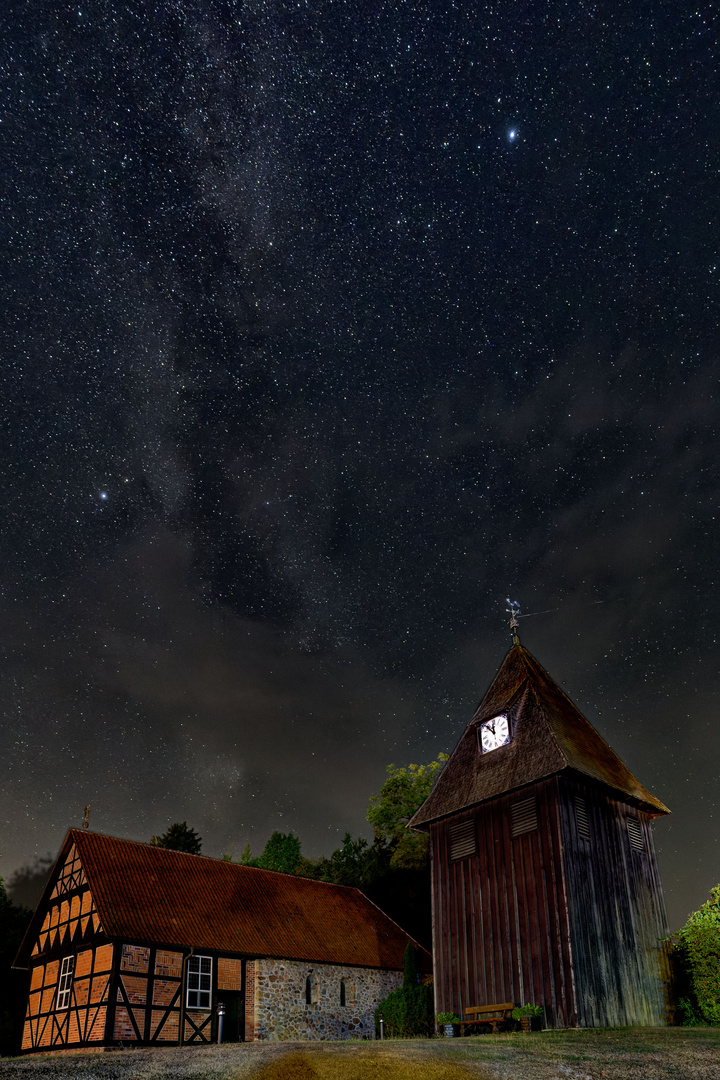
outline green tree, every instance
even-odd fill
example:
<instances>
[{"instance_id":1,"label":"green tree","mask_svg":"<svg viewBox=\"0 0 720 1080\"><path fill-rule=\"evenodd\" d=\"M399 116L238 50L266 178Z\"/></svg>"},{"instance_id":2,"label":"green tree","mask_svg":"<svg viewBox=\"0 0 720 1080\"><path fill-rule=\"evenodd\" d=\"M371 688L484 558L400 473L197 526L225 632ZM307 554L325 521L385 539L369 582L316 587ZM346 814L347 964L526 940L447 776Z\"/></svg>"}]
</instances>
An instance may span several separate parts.
<instances>
[{"instance_id":1,"label":"green tree","mask_svg":"<svg viewBox=\"0 0 720 1080\"><path fill-rule=\"evenodd\" d=\"M416 950L409 941L404 952L403 977L403 989L411 989L418 985L417 959Z\"/></svg>"},{"instance_id":2,"label":"green tree","mask_svg":"<svg viewBox=\"0 0 720 1080\"><path fill-rule=\"evenodd\" d=\"M429 795L440 771L448 758L448 754L440 753L438 758L427 765L412 764L399 768L392 764L387 767L387 778L378 795L371 797L366 819L373 825L376 842L386 843L391 849L390 866L397 869L420 870L428 864L428 839L426 835L409 831L406 827L410 819Z\"/></svg>"},{"instance_id":3,"label":"green tree","mask_svg":"<svg viewBox=\"0 0 720 1080\"><path fill-rule=\"evenodd\" d=\"M179 851L197 855L201 854L202 840L194 829L188 827L186 821L173 823L162 836L153 836L150 841L151 845L171 850Z\"/></svg>"},{"instance_id":4,"label":"green tree","mask_svg":"<svg viewBox=\"0 0 720 1080\"><path fill-rule=\"evenodd\" d=\"M25 1005L27 980L23 973L10 971L12 965L32 915L31 909L14 904L7 895L2 878L0 878L0 1055L6 1056L17 1052L19 1048L19 1040Z\"/></svg>"},{"instance_id":5,"label":"green tree","mask_svg":"<svg viewBox=\"0 0 720 1080\"><path fill-rule=\"evenodd\" d=\"M312 860L302 855L300 839L293 834L272 833L261 855L254 857L248 844L239 857L240 864L281 871L362 889L368 897L401 925L416 940L429 948L431 936L431 918L428 843L426 836L406 830L406 824L428 795L448 755L439 754L437 759L426 765L388 766L386 780L379 794L371 797L367 817L374 830L373 844L361 837L354 838L347 832L341 845L328 857Z\"/></svg>"},{"instance_id":6,"label":"green tree","mask_svg":"<svg viewBox=\"0 0 720 1080\"><path fill-rule=\"evenodd\" d=\"M432 983L420 985L417 968L417 951L409 941L404 954L403 986L390 993L380 1004L375 1012L376 1027L379 1031L379 1018L384 1020L387 1034L400 1037L430 1036L434 1029L434 997Z\"/></svg>"},{"instance_id":7,"label":"green tree","mask_svg":"<svg viewBox=\"0 0 720 1080\"><path fill-rule=\"evenodd\" d=\"M691 990L695 1001L681 1000L680 1006L688 1022L696 1022L697 1012L704 1022L710 1024L720 1024L720 884L712 889L709 900L697 911L690 916L687 922L677 935L678 945L688 970Z\"/></svg>"},{"instance_id":8,"label":"green tree","mask_svg":"<svg viewBox=\"0 0 720 1080\"><path fill-rule=\"evenodd\" d=\"M284 834L276 831L269 838L261 855L253 858L250 853L249 845L247 845L240 857L240 862L245 865L291 874L297 873L302 860L300 839L293 833Z\"/></svg>"},{"instance_id":9,"label":"green tree","mask_svg":"<svg viewBox=\"0 0 720 1080\"><path fill-rule=\"evenodd\" d=\"M342 846L334 851L329 858L321 858L316 865L314 876L329 882L361 888L366 888L384 871L386 862L383 858L383 854L375 845L370 846L367 840L361 837L353 840L350 833L345 833Z\"/></svg>"}]
</instances>

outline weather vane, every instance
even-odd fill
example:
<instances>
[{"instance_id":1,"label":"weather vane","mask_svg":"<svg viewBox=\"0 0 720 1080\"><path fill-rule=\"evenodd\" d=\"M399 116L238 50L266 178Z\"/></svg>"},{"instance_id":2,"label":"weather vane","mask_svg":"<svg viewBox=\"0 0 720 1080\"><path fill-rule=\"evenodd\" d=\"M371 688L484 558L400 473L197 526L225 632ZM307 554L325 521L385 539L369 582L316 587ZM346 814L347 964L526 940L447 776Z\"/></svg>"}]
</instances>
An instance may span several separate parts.
<instances>
[{"instance_id":1,"label":"weather vane","mask_svg":"<svg viewBox=\"0 0 720 1080\"><path fill-rule=\"evenodd\" d=\"M82 827L85 829L89 829L89 822L90 806L89 804L85 807L84 814L84 818Z\"/></svg>"},{"instance_id":2,"label":"weather vane","mask_svg":"<svg viewBox=\"0 0 720 1080\"><path fill-rule=\"evenodd\" d=\"M506 602L509 606L506 610L511 616L510 622L509 624L512 635L512 641L513 645L519 645L520 643L517 631L519 625L517 619L520 609L520 605L518 601L513 601L508 598Z\"/></svg>"}]
</instances>

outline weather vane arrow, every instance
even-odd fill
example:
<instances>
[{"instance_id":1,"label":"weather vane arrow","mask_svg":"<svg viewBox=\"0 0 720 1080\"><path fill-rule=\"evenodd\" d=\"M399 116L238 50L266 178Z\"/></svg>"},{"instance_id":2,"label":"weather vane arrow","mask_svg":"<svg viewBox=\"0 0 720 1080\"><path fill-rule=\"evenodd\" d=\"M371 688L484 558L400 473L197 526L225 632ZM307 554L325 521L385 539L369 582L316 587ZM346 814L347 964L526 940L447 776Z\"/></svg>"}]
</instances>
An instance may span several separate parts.
<instances>
[{"instance_id":1,"label":"weather vane arrow","mask_svg":"<svg viewBox=\"0 0 720 1080\"><path fill-rule=\"evenodd\" d=\"M513 645L519 645L520 643L517 631L519 625L517 620L520 610L520 605L518 601L513 601L506 597L506 602L509 606L506 610L511 616L510 622L509 624L512 635L512 641Z\"/></svg>"}]
</instances>

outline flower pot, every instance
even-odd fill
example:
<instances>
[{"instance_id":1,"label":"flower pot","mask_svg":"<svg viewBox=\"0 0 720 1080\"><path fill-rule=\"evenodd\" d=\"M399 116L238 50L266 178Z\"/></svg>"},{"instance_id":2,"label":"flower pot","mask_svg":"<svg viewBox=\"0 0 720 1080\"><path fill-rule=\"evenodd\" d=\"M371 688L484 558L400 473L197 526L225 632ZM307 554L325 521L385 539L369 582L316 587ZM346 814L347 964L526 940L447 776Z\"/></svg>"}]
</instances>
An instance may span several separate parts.
<instances>
[{"instance_id":1,"label":"flower pot","mask_svg":"<svg viewBox=\"0 0 720 1080\"><path fill-rule=\"evenodd\" d=\"M454 1037L454 1028L453 1024L444 1024L444 1031L445 1037Z\"/></svg>"},{"instance_id":2,"label":"flower pot","mask_svg":"<svg viewBox=\"0 0 720 1080\"><path fill-rule=\"evenodd\" d=\"M531 1024L532 1018L529 1016L525 1016L520 1019L521 1027L522 1032L531 1032Z\"/></svg>"}]
</instances>

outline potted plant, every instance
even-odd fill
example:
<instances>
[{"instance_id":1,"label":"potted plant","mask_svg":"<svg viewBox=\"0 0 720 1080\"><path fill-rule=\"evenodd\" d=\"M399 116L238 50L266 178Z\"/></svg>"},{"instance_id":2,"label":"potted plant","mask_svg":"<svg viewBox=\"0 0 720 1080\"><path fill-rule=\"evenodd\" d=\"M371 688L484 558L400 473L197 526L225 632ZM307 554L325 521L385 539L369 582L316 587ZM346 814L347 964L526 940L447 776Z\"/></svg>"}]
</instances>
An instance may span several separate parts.
<instances>
[{"instance_id":1,"label":"potted plant","mask_svg":"<svg viewBox=\"0 0 720 1080\"><path fill-rule=\"evenodd\" d=\"M454 1037L454 1029L453 1025L460 1022L460 1018L451 1012L443 1012L436 1015L436 1020L438 1025L444 1028L445 1037Z\"/></svg>"},{"instance_id":2,"label":"potted plant","mask_svg":"<svg viewBox=\"0 0 720 1080\"><path fill-rule=\"evenodd\" d=\"M541 1006L531 1004L527 1004L516 1008L511 1013L513 1019L520 1022L522 1030L528 1032L539 1028L543 1014L543 1010Z\"/></svg>"}]
</instances>

